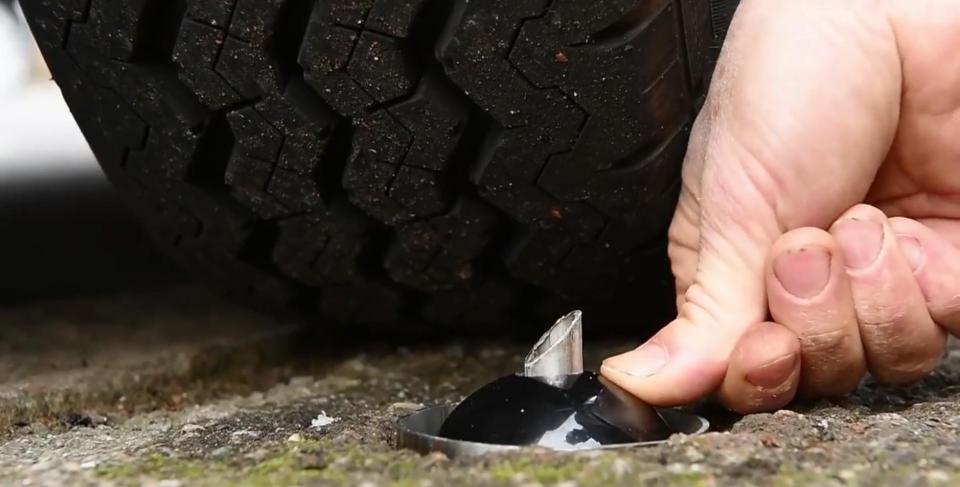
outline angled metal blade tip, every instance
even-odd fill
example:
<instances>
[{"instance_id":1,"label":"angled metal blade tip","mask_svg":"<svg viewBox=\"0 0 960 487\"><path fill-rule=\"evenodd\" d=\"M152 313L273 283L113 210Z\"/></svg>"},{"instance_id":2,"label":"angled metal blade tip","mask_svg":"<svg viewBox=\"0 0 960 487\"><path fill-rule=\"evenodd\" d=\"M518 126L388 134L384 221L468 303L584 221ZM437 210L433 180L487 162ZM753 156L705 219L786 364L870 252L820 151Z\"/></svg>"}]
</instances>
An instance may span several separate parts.
<instances>
[{"instance_id":1,"label":"angled metal blade tip","mask_svg":"<svg viewBox=\"0 0 960 487\"><path fill-rule=\"evenodd\" d=\"M536 378L555 385L562 384L567 376L583 373L582 342L582 314L581 310L575 310L557 320L552 327L544 333L529 352L524 363L524 376Z\"/></svg>"}]
</instances>

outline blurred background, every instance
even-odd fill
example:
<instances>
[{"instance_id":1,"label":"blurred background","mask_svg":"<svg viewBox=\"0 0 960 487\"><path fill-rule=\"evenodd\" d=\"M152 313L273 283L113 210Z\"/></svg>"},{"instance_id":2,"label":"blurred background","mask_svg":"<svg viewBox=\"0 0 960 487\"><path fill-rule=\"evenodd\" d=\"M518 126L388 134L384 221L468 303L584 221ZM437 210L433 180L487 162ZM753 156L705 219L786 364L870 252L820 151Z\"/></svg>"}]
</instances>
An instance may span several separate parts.
<instances>
[{"instance_id":1,"label":"blurred background","mask_svg":"<svg viewBox=\"0 0 960 487\"><path fill-rule=\"evenodd\" d=\"M138 286L155 286L181 279L178 273L153 247L106 180L70 113L56 84L52 81L16 2L12 0L0 0L0 162L0 304L42 299L96 294Z\"/></svg>"}]
</instances>

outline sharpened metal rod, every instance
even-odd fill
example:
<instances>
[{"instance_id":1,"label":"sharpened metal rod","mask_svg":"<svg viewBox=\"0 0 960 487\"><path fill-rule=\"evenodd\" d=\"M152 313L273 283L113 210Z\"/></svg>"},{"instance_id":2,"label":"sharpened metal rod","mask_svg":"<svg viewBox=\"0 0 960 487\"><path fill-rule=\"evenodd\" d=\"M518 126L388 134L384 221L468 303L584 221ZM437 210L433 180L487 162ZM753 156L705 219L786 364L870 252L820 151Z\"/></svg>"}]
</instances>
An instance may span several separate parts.
<instances>
[{"instance_id":1,"label":"sharpened metal rod","mask_svg":"<svg viewBox=\"0 0 960 487\"><path fill-rule=\"evenodd\" d=\"M582 311L576 310L560 318L548 331L543 334L530 351L525 360L523 375L527 377L534 378L557 387L562 387L567 377L583 373L582 340Z\"/></svg>"}]
</instances>

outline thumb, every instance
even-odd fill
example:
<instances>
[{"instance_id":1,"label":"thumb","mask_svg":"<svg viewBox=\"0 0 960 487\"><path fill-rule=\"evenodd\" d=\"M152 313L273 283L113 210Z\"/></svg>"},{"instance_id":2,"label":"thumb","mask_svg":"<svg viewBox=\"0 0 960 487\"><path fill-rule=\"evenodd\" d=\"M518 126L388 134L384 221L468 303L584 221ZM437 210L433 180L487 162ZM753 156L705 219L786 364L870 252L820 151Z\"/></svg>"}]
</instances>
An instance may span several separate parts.
<instances>
[{"instance_id":1,"label":"thumb","mask_svg":"<svg viewBox=\"0 0 960 487\"><path fill-rule=\"evenodd\" d=\"M601 369L604 376L648 402L665 407L692 402L712 393L723 381L729 357L740 337L750 326L766 320L767 310L763 272L769 248L783 232L803 226L826 227L848 208L863 200L893 140L899 116L901 81L896 37L877 1L835 2L831 0L744 0L736 14L704 107L693 129L683 173L683 190L670 231L670 257L677 283L679 316L640 348L606 360Z\"/></svg>"}]
</instances>

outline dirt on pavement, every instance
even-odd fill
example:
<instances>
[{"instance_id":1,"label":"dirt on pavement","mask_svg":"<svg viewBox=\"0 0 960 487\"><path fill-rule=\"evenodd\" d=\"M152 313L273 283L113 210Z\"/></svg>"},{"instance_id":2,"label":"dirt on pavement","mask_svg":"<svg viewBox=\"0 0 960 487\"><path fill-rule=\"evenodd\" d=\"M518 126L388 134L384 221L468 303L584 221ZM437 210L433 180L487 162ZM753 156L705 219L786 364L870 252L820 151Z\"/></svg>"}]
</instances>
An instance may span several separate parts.
<instances>
[{"instance_id":1,"label":"dirt on pavement","mask_svg":"<svg viewBox=\"0 0 960 487\"><path fill-rule=\"evenodd\" d=\"M708 404L701 407L714 423L714 432L698 437L675 436L665 445L621 451L562 454L533 450L514 455L476 459L452 459L394 449L395 419L422 406L456 401L488 380L517 369L526 344L461 342L399 345L326 336L320 327L302 327L230 305L188 285L150 292L27 304L0 313L0 485L364 485L433 486L456 485L803 485L956 485L960 480L960 352L951 352L940 371L919 385L889 390L865 383L855 395L840 401L798 405L789 410L739 418ZM626 348L628 343L596 343L587 328L587 364L594 366L607 354Z\"/></svg>"}]
</instances>

